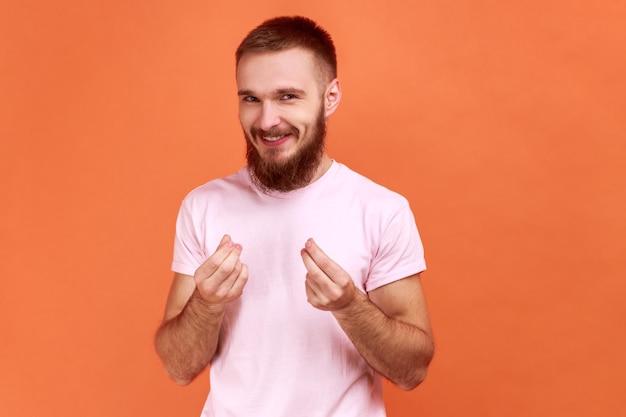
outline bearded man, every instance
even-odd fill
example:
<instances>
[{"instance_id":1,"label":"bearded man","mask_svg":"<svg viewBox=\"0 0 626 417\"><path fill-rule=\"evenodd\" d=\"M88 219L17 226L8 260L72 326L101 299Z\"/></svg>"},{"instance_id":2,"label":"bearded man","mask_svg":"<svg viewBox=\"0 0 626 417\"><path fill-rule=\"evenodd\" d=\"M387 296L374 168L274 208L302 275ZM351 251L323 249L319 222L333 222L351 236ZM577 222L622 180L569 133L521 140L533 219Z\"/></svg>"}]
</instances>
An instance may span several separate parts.
<instances>
[{"instance_id":1,"label":"bearded man","mask_svg":"<svg viewBox=\"0 0 626 417\"><path fill-rule=\"evenodd\" d=\"M271 417L293 416L383 417L382 376L408 391L423 381L434 350L428 314L419 275L425 268L422 244L407 200L331 159L324 150L327 120L341 102L335 47L328 33L311 20L303 17L279 17L264 22L248 34L236 51L236 77L239 100L239 117L247 144L247 166L230 176L208 182L192 191L183 201L177 221L173 269L174 277L155 343L168 375L181 386L189 383L210 364L211 389L201 416Z\"/></svg>"}]
</instances>

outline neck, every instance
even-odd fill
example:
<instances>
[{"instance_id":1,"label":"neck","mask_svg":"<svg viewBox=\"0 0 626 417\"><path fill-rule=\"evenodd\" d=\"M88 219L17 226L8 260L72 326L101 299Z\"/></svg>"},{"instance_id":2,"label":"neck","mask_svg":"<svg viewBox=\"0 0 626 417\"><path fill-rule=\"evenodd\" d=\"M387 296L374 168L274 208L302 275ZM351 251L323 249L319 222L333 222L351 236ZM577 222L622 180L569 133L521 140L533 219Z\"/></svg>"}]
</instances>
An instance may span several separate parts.
<instances>
[{"instance_id":1,"label":"neck","mask_svg":"<svg viewBox=\"0 0 626 417\"><path fill-rule=\"evenodd\" d=\"M332 164L332 159L325 153L324 153L313 177L309 183L310 184L316 181L324 175L328 170Z\"/></svg>"}]
</instances>

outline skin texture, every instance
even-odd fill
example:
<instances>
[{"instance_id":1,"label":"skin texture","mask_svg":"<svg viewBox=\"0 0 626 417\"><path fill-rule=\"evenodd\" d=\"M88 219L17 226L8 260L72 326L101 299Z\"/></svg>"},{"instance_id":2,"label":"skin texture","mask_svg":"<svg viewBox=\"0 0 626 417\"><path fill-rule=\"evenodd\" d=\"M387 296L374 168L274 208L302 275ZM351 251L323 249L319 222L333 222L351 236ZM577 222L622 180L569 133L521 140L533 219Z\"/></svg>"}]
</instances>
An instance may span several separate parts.
<instances>
[{"instance_id":1,"label":"skin texture","mask_svg":"<svg viewBox=\"0 0 626 417\"><path fill-rule=\"evenodd\" d=\"M305 242L300 254L307 272L303 289L311 306L332 314L365 360L377 371L405 390L413 389L425 378L434 350L428 314L419 274L404 278L364 294L356 288L350 276L322 251L311 237ZM338 79L324 80L312 54L305 50L294 48L285 51L243 54L237 69L240 122L248 142L262 159L278 166L286 164L303 152L311 141L319 140L318 130L320 114L326 119L336 110L342 96ZM211 362L219 343L219 334L226 306L242 295L248 278L248 268L239 260L243 248L226 234L216 250L197 270L194 276L175 274L168 299L163 321L157 332L155 344L167 372L173 380L182 385L188 384ZM332 164L331 160L323 151L307 175L306 185L320 178ZM279 141L267 141L268 136Z\"/></svg>"},{"instance_id":2,"label":"skin texture","mask_svg":"<svg viewBox=\"0 0 626 417\"><path fill-rule=\"evenodd\" d=\"M241 296L248 277L248 268L239 259L242 249L241 245L236 244L229 236L225 234L216 250L196 271L193 277L176 273L168 297L164 318L155 338L156 349L164 364L167 373L178 385L187 385L209 364L218 346L218 337L227 304Z\"/></svg>"}]
</instances>

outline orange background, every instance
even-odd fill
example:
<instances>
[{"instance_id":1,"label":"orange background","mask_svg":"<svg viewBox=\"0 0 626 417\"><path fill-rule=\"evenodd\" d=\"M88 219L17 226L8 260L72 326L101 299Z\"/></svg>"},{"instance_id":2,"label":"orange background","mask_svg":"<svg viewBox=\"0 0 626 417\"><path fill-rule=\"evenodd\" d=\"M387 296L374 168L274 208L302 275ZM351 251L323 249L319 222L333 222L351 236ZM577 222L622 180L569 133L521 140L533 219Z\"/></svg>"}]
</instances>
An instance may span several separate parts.
<instances>
[{"instance_id":1,"label":"orange background","mask_svg":"<svg viewBox=\"0 0 626 417\"><path fill-rule=\"evenodd\" d=\"M170 269L175 217L182 197L195 186L238 169L243 163L243 140L236 114L234 50L247 31L264 19L281 14L305 14L319 21L336 39L344 98L339 110L330 120L329 152L335 159L410 198L425 245L429 271L423 275L438 347L428 380L414 392L406 393L385 385L389 416L622 416L625 404L626 182L626 36L624 3L613 1L347 1L266 2L170 1L1 1L0 6L0 136L1 140L0 271L0 416L198 416L208 388L206 373L189 387L178 388L165 377L151 345L172 276Z\"/></svg>"}]
</instances>

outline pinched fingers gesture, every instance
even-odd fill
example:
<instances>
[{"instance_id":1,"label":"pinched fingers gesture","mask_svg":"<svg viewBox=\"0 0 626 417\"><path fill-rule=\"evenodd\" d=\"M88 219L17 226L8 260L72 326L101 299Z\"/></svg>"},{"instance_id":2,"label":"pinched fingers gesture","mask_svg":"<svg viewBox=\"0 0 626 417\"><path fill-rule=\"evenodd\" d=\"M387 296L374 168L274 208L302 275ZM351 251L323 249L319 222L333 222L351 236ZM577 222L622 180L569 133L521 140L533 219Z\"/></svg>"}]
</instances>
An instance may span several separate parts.
<instances>
[{"instance_id":1,"label":"pinched fingers gesture","mask_svg":"<svg viewBox=\"0 0 626 417\"><path fill-rule=\"evenodd\" d=\"M333 311L341 309L347 306L354 298L357 290L349 274L323 252L311 238L305 243L305 248L301 250L301 255L307 271L305 284L306 288L307 299L309 303L320 310Z\"/></svg>"},{"instance_id":2,"label":"pinched fingers gesture","mask_svg":"<svg viewBox=\"0 0 626 417\"><path fill-rule=\"evenodd\" d=\"M194 277L196 283L196 287L201 297L208 302L215 304L226 304L240 297L248 278L248 267L240 261L240 256L242 249L241 245L234 243L229 235L225 235L222 239L216 250L196 271Z\"/></svg>"}]
</instances>

